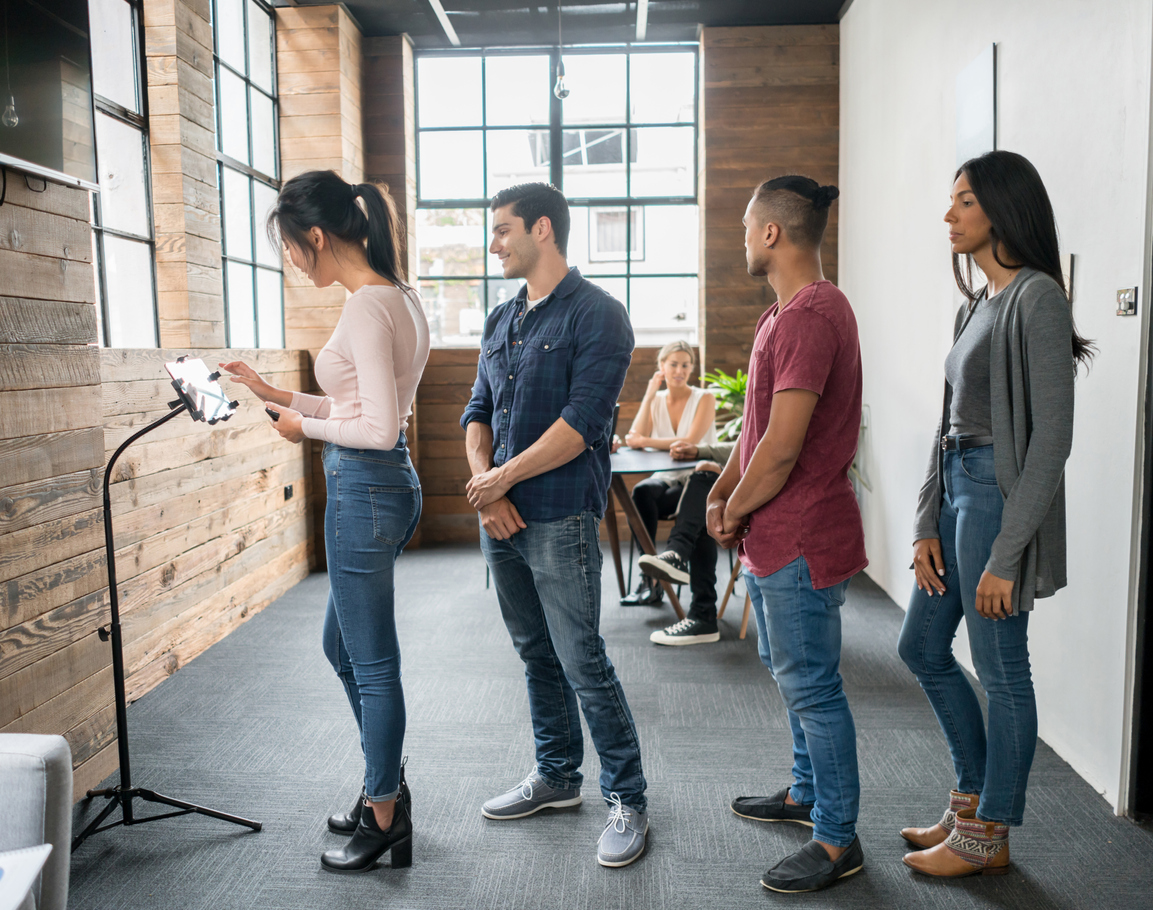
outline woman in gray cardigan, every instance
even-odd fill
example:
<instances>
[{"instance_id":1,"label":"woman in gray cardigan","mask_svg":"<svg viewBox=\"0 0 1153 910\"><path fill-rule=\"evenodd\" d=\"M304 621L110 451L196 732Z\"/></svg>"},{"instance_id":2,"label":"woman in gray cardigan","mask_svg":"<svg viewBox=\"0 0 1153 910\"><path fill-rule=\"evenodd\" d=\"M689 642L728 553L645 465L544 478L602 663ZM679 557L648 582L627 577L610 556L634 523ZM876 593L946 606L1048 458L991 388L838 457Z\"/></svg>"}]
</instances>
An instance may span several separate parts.
<instances>
[{"instance_id":1,"label":"woman in gray cardigan","mask_svg":"<svg viewBox=\"0 0 1153 910\"><path fill-rule=\"evenodd\" d=\"M932 828L906 828L900 833L921 852L907 853L904 862L920 873L945 877L1005 873L1009 867L1008 829L1022 824L1026 787L1038 735L1026 629L1035 598L1049 596L1065 585L1064 467L1072 444L1074 383L1077 362L1087 363L1094 346L1076 333L1061 273L1056 226L1051 204L1037 170L1021 155L996 150L967 162L957 171L947 221L957 284L968 299L956 316L954 345L945 361L945 391L941 420L919 500L915 525L914 564L916 583L900 637L899 652L924 689L949 745L958 781L943 819ZM988 699L988 732L977 698L954 657L951 644L962 617L967 626L975 670ZM982 289L972 289L972 265L975 261L988 281Z\"/></svg>"}]
</instances>

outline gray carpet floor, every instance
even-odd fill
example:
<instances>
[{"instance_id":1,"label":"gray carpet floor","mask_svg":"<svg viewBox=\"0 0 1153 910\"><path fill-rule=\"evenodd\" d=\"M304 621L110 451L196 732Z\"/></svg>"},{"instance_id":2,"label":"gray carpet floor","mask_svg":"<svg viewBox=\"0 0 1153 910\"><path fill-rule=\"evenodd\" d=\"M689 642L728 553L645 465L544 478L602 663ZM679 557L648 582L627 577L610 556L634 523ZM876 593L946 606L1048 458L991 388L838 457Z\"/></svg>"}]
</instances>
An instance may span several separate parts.
<instances>
[{"instance_id":1,"label":"gray carpet floor","mask_svg":"<svg viewBox=\"0 0 1153 910\"><path fill-rule=\"evenodd\" d=\"M1107 803L1044 744L1039 746L1030 785L1026 824L1011 835L1015 867L1008 876L948 882L914 876L901 862L900 826L937 819L952 779L945 744L922 692L894 653L902 612L864 575L853 581L844 613L843 675L857 725L862 787L859 831L867 858L863 872L821 893L791 896L768 893L757 883L764 868L805 843L810 829L745 821L728 810L733 795L772 793L785 784L792 754L781 697L756 655L755 623L744 642L737 638L742 602L735 598L724 620L720 644L660 649L647 641L650 631L673 620L671 608L620 608L607 558L602 631L638 723L649 787L651 825L647 855L625 870L604 869L595 862L595 845L607 815L598 797L596 751L587 744L583 806L511 822L487 822L478 811L483 800L520 780L534 764L523 670L503 627L479 552L474 547L412 550L397 564L398 611L409 722L406 746L415 817L414 866L396 872L384 865L362 876L337 876L321 871L319 853L341 843L323 824L329 812L346 809L358 790L362 767L355 727L344 694L319 648L328 579L314 574L128 710L135 784L263 821L259 834L194 815L96 834L73 855L70 906L76 910L151 908L300 910L375 907L468 910L644 910L648 908L737 908L792 904L813 908L1153 908L1153 832L1114 816ZM77 825L100 808L80 802Z\"/></svg>"}]
</instances>

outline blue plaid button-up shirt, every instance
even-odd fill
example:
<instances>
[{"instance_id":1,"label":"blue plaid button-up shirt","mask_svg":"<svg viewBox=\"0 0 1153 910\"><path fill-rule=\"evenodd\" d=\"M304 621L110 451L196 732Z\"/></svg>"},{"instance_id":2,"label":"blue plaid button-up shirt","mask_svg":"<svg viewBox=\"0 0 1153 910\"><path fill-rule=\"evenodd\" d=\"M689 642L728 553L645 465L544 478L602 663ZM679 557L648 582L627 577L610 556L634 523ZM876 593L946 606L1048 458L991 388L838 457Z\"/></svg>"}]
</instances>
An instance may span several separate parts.
<instances>
[{"instance_id":1,"label":"blue plaid button-up shirt","mask_svg":"<svg viewBox=\"0 0 1153 910\"><path fill-rule=\"evenodd\" d=\"M492 426L495 467L532 446L559 417L582 435L587 447L569 463L516 484L507 495L525 520L552 520L588 511L604 514L611 476L609 450L613 409L624 381L634 345L634 336L626 308L600 287L584 279L574 267L547 298L525 313L527 285L522 286L516 297L494 309L486 319L475 384L461 420L462 428L474 420Z\"/></svg>"}]
</instances>

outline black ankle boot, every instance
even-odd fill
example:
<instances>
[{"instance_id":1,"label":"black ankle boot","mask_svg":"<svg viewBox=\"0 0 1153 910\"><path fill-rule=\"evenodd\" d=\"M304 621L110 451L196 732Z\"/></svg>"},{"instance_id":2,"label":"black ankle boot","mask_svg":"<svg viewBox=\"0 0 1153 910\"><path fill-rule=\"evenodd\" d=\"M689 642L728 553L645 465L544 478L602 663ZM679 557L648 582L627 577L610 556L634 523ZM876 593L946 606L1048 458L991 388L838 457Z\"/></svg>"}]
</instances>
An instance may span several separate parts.
<instances>
[{"instance_id":1,"label":"black ankle boot","mask_svg":"<svg viewBox=\"0 0 1153 910\"><path fill-rule=\"evenodd\" d=\"M352 809L347 813L335 814L328 819L328 828L335 833L349 835L353 834L358 827L367 794L363 786L361 792ZM399 790L398 797L403 799L408 807L410 818L411 816L411 795L405 779L405 765L407 761L407 755L401 762L399 781Z\"/></svg>"},{"instance_id":2,"label":"black ankle boot","mask_svg":"<svg viewBox=\"0 0 1153 910\"><path fill-rule=\"evenodd\" d=\"M350 811L346 813L333 814L328 820L328 827L334 833L350 835L356 831L364 808L365 792L362 787L359 797Z\"/></svg>"},{"instance_id":3,"label":"black ankle boot","mask_svg":"<svg viewBox=\"0 0 1153 910\"><path fill-rule=\"evenodd\" d=\"M663 600L663 590L659 583L642 574L637 587L633 593L621 598L621 606L653 606L661 604Z\"/></svg>"},{"instance_id":4,"label":"black ankle boot","mask_svg":"<svg viewBox=\"0 0 1153 910\"><path fill-rule=\"evenodd\" d=\"M412 823L407 801L399 794L394 805L394 816L388 831L382 831L376 821L375 814L369 805L364 806L358 827L347 845L341 849L326 851L321 858L322 866L334 872L367 872L385 852L391 850L391 868L400 868L412 866Z\"/></svg>"}]
</instances>

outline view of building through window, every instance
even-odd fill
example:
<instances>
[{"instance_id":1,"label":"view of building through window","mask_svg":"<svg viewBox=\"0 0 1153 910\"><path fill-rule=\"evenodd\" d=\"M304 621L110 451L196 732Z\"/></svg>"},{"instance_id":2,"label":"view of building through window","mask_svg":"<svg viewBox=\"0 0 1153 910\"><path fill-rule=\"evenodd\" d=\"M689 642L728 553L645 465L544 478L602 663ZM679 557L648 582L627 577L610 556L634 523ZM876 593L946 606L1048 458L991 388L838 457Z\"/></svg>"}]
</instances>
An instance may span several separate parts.
<instances>
[{"instance_id":1,"label":"view of building through window","mask_svg":"<svg viewBox=\"0 0 1153 910\"><path fill-rule=\"evenodd\" d=\"M522 282L503 280L498 260L487 253L490 222L487 201L501 188L528 181L557 181L570 201L572 222L567 261L622 301L630 311L638 344L659 344L678 338L696 342L698 305L698 212L696 200L696 51L679 45L652 49L565 49L564 63L571 94L560 104L553 99L554 59L549 53L483 51L421 54L417 57L418 206L415 238L421 289L436 344L478 344L488 310L514 295Z\"/></svg>"}]
</instances>

